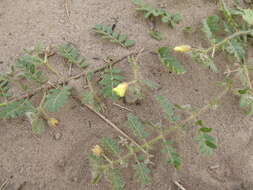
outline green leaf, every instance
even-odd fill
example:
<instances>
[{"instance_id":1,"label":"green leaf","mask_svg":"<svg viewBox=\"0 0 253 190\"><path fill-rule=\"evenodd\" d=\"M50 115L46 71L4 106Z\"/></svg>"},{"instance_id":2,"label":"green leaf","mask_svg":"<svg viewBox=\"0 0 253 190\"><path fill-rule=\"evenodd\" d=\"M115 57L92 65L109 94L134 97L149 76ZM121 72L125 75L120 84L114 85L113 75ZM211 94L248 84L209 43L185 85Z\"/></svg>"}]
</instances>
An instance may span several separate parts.
<instances>
[{"instance_id":1,"label":"green leaf","mask_svg":"<svg viewBox=\"0 0 253 190\"><path fill-rule=\"evenodd\" d=\"M97 156L92 154L93 155L89 155L89 164L91 168L92 180L92 184L97 184L103 175L103 170L101 166L102 165L102 161L100 157Z\"/></svg>"},{"instance_id":2,"label":"green leaf","mask_svg":"<svg viewBox=\"0 0 253 190\"><path fill-rule=\"evenodd\" d=\"M253 25L253 10L249 9L244 9L242 10L243 12L242 16L245 21L250 25Z\"/></svg>"},{"instance_id":3,"label":"green leaf","mask_svg":"<svg viewBox=\"0 0 253 190\"><path fill-rule=\"evenodd\" d=\"M67 44L63 44L58 47L58 54L68 61L68 63L73 64L75 64L80 67L83 68L87 67L87 64L83 63L85 62L85 59L73 45L69 43L65 43Z\"/></svg>"},{"instance_id":4,"label":"green leaf","mask_svg":"<svg viewBox=\"0 0 253 190\"><path fill-rule=\"evenodd\" d=\"M245 107L247 110L246 114L248 115L252 115L253 113L253 98L252 91L250 89L246 88L247 89L239 89L237 95L240 96L240 107Z\"/></svg>"},{"instance_id":5,"label":"green leaf","mask_svg":"<svg viewBox=\"0 0 253 190\"><path fill-rule=\"evenodd\" d=\"M32 128L32 132L36 134L41 134L44 130L44 123L43 119L41 119L38 112L34 111L35 112L26 112L26 115L31 124Z\"/></svg>"},{"instance_id":6,"label":"green leaf","mask_svg":"<svg viewBox=\"0 0 253 190\"><path fill-rule=\"evenodd\" d=\"M110 182L112 186L112 190L123 190L125 185L121 176L120 175L119 169L115 168L110 168L107 172L107 178L109 182Z\"/></svg>"},{"instance_id":7,"label":"green leaf","mask_svg":"<svg viewBox=\"0 0 253 190\"><path fill-rule=\"evenodd\" d=\"M163 65L165 65L170 72L173 72L177 74L184 74L186 71L179 61L173 56L171 54L170 48L166 47L162 47L158 49L158 55L160 60Z\"/></svg>"},{"instance_id":8,"label":"green leaf","mask_svg":"<svg viewBox=\"0 0 253 190\"><path fill-rule=\"evenodd\" d=\"M25 113L30 111L34 111L35 109L32 104L31 102L26 99L23 99L23 100L12 102L7 104L3 106L0 106L0 118L6 119L19 117L24 115Z\"/></svg>"},{"instance_id":9,"label":"green leaf","mask_svg":"<svg viewBox=\"0 0 253 190\"><path fill-rule=\"evenodd\" d=\"M169 100L168 100L164 97L160 95L156 95L155 98L156 100L160 105L162 109L164 114L164 118L172 122L175 122L179 120L179 118L174 115L174 106L171 104Z\"/></svg>"},{"instance_id":10,"label":"green leaf","mask_svg":"<svg viewBox=\"0 0 253 190\"><path fill-rule=\"evenodd\" d=\"M141 80L141 84L142 83L152 89L156 89L155 90L159 88L159 84L156 83L152 81L145 79L146 80Z\"/></svg>"},{"instance_id":11,"label":"green leaf","mask_svg":"<svg viewBox=\"0 0 253 190\"><path fill-rule=\"evenodd\" d=\"M0 97L4 97L6 98L11 96L11 93L9 92L10 88L10 83L8 77L7 77L4 75L0 74Z\"/></svg>"},{"instance_id":12,"label":"green leaf","mask_svg":"<svg viewBox=\"0 0 253 190\"><path fill-rule=\"evenodd\" d=\"M217 148L216 144L215 143L215 139L211 136L209 135L205 132L200 131L198 136L195 139L195 140L199 145L199 149L200 153L204 154L205 155L209 155L213 153L213 150Z\"/></svg>"},{"instance_id":13,"label":"green leaf","mask_svg":"<svg viewBox=\"0 0 253 190\"><path fill-rule=\"evenodd\" d=\"M216 66L213 62L212 58L208 55L203 52L204 51L198 50L195 50L191 51L191 56L195 62L199 64L209 68L214 72L218 72L218 70Z\"/></svg>"},{"instance_id":14,"label":"green leaf","mask_svg":"<svg viewBox=\"0 0 253 190\"><path fill-rule=\"evenodd\" d=\"M145 3L141 0L132 0L133 3L137 6L136 10L139 11L143 12L145 18L149 18L153 17L153 18L157 17L164 23L168 24L168 26L172 27L172 28L181 21L181 15L178 13L173 14L164 9L159 8L155 8L150 5Z\"/></svg>"},{"instance_id":15,"label":"green leaf","mask_svg":"<svg viewBox=\"0 0 253 190\"><path fill-rule=\"evenodd\" d=\"M103 137L101 140L101 143L104 148L113 155L117 157L119 157L121 152L121 150L118 144L112 139L107 137Z\"/></svg>"},{"instance_id":16,"label":"green leaf","mask_svg":"<svg viewBox=\"0 0 253 190\"><path fill-rule=\"evenodd\" d=\"M102 79L99 83L102 87L101 94L106 98L111 98L113 100L117 100L118 98L118 96L111 90L119 84L124 80L124 78L121 74L121 70L120 69L110 68L112 69L107 69L105 70L103 76L102 74Z\"/></svg>"},{"instance_id":17,"label":"green leaf","mask_svg":"<svg viewBox=\"0 0 253 190\"><path fill-rule=\"evenodd\" d=\"M125 40L124 45L124 46L128 48L134 46L135 45L135 41L133 40Z\"/></svg>"},{"instance_id":18,"label":"green leaf","mask_svg":"<svg viewBox=\"0 0 253 190\"><path fill-rule=\"evenodd\" d=\"M100 25L97 25L93 28L96 33L101 35L103 39L109 39L112 43L116 43L122 45L120 46L125 47L127 48L131 47L135 45L135 41L133 40L129 40L127 35L122 35L113 31L112 28L112 27L104 25L98 24Z\"/></svg>"},{"instance_id":19,"label":"green leaf","mask_svg":"<svg viewBox=\"0 0 253 190\"><path fill-rule=\"evenodd\" d=\"M159 41L160 41L164 38L162 38L162 34L160 32L156 31L153 31L153 30L149 32L149 35L153 38Z\"/></svg>"},{"instance_id":20,"label":"green leaf","mask_svg":"<svg viewBox=\"0 0 253 190\"><path fill-rule=\"evenodd\" d=\"M61 107L63 107L66 102L68 98L71 93L70 91L72 87L66 86L61 89L54 89L50 90L46 98L46 100L44 106L49 112L58 112Z\"/></svg>"},{"instance_id":21,"label":"green leaf","mask_svg":"<svg viewBox=\"0 0 253 190\"><path fill-rule=\"evenodd\" d=\"M150 179L150 175L149 177L150 171L150 170L145 163L141 162L139 162L135 165L134 170L135 168L135 176L140 184L142 188L146 186L145 185L149 184L151 180Z\"/></svg>"},{"instance_id":22,"label":"green leaf","mask_svg":"<svg viewBox=\"0 0 253 190\"><path fill-rule=\"evenodd\" d=\"M132 131L135 136L139 138L143 139L147 138L149 134L145 131L145 127L142 123L137 117L130 113L129 115L128 113L128 125L129 127Z\"/></svg>"},{"instance_id":23,"label":"green leaf","mask_svg":"<svg viewBox=\"0 0 253 190\"><path fill-rule=\"evenodd\" d=\"M224 47L225 50L230 54L235 57L237 61L241 63L242 62L244 61L246 53L245 52L243 43L239 42L239 40L237 39L233 39L229 41L228 41L226 45Z\"/></svg>"},{"instance_id":24,"label":"green leaf","mask_svg":"<svg viewBox=\"0 0 253 190\"><path fill-rule=\"evenodd\" d=\"M172 142L170 141L166 141L164 142L163 143L163 147L162 152L167 154L168 156L168 160L167 160L169 164L173 165L175 168L179 168L181 164L181 160L182 160L178 154L172 146Z\"/></svg>"},{"instance_id":25,"label":"green leaf","mask_svg":"<svg viewBox=\"0 0 253 190\"><path fill-rule=\"evenodd\" d=\"M16 63L15 68L17 68L18 74L19 77L23 77L27 79L28 80L36 82L41 84L45 82L45 80L42 75L43 74L42 71L39 70L38 67L43 64L43 60L40 57L27 54L23 55L18 58Z\"/></svg>"},{"instance_id":26,"label":"green leaf","mask_svg":"<svg viewBox=\"0 0 253 190\"><path fill-rule=\"evenodd\" d=\"M214 33L218 31L219 31L219 17L216 15L212 16L210 16L203 20L203 26L202 30L206 35L209 41L213 44L218 42L219 41L215 34Z\"/></svg>"}]
</instances>

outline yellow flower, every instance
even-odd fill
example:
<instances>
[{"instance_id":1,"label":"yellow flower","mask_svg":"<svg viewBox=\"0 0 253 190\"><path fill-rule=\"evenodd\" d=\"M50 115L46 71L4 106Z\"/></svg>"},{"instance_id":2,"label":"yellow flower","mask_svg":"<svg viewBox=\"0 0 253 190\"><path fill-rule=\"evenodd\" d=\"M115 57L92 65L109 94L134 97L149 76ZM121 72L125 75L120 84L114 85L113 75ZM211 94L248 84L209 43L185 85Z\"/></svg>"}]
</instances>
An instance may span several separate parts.
<instances>
[{"instance_id":1,"label":"yellow flower","mask_svg":"<svg viewBox=\"0 0 253 190\"><path fill-rule=\"evenodd\" d=\"M112 89L113 92L120 97L124 97L129 84L130 83L124 82L122 83L121 83L116 87Z\"/></svg>"},{"instance_id":2,"label":"yellow flower","mask_svg":"<svg viewBox=\"0 0 253 190\"><path fill-rule=\"evenodd\" d=\"M103 151L101 147L99 145L95 145L91 150L94 155L99 156L100 156Z\"/></svg>"},{"instance_id":3,"label":"yellow flower","mask_svg":"<svg viewBox=\"0 0 253 190\"><path fill-rule=\"evenodd\" d=\"M49 118L47 122L48 122L48 125L52 127L56 127L58 125L59 121L57 119L53 118Z\"/></svg>"},{"instance_id":4,"label":"yellow flower","mask_svg":"<svg viewBox=\"0 0 253 190\"><path fill-rule=\"evenodd\" d=\"M191 46L187 45L182 45L180 46L176 46L174 49L174 51L179 52L187 52L191 51Z\"/></svg>"}]
</instances>

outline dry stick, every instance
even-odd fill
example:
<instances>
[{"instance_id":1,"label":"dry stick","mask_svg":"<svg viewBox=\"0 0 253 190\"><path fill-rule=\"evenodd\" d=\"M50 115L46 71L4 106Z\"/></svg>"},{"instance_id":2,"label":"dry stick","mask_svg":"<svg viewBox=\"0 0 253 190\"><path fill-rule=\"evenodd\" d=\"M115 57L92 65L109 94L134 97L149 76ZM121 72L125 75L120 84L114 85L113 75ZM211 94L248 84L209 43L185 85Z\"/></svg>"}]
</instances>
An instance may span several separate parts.
<instances>
[{"instance_id":1,"label":"dry stick","mask_svg":"<svg viewBox=\"0 0 253 190\"><path fill-rule=\"evenodd\" d=\"M186 190L178 181L174 181L174 184L182 190Z\"/></svg>"},{"instance_id":2,"label":"dry stick","mask_svg":"<svg viewBox=\"0 0 253 190\"><path fill-rule=\"evenodd\" d=\"M133 139L130 137L123 131L107 118L99 112L98 112L94 109L93 108L93 107L87 104L82 103L80 99L72 93L72 98L79 104L83 105L89 109L91 111L96 114L103 120L119 133L130 141L134 144L142 151L146 154L149 155L149 153L140 145Z\"/></svg>"},{"instance_id":3,"label":"dry stick","mask_svg":"<svg viewBox=\"0 0 253 190\"><path fill-rule=\"evenodd\" d=\"M115 103L113 103L113 105L125 110L131 112L132 112L134 111L130 109L119 104Z\"/></svg>"},{"instance_id":4,"label":"dry stick","mask_svg":"<svg viewBox=\"0 0 253 190\"><path fill-rule=\"evenodd\" d=\"M9 183L10 182L6 179L0 187L0 190L4 190Z\"/></svg>"},{"instance_id":5,"label":"dry stick","mask_svg":"<svg viewBox=\"0 0 253 190\"><path fill-rule=\"evenodd\" d=\"M13 97L9 102L5 103L5 105L12 102L21 100L27 98L29 98L33 96L43 90L47 91L48 90L54 88L54 86L58 86L61 85L66 84L72 80L74 80L86 75L88 73L87 71L83 71L76 75L68 78L61 81L56 81L48 83L45 84L40 87L35 89L35 90L27 94L22 95L18 97ZM112 66L124 60L129 56L130 56L137 53L132 52L128 54L109 64ZM96 73L101 71L108 67L108 65L103 65L97 68L92 71L90 71Z\"/></svg>"}]
</instances>

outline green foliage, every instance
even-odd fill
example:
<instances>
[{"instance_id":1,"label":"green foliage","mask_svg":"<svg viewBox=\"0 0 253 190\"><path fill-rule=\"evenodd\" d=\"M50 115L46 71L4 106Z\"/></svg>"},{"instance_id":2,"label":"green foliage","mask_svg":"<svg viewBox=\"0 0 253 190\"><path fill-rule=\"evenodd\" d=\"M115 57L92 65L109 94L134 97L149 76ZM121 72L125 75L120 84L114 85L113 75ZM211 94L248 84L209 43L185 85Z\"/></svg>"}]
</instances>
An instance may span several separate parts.
<instances>
[{"instance_id":1,"label":"green foliage","mask_svg":"<svg viewBox=\"0 0 253 190\"><path fill-rule=\"evenodd\" d=\"M191 52L191 56L195 62L199 64L209 68L210 69L214 72L218 72L218 70L215 64L214 63L212 58L205 52L201 50L197 49L196 49L192 51Z\"/></svg>"},{"instance_id":2,"label":"green foliage","mask_svg":"<svg viewBox=\"0 0 253 190\"><path fill-rule=\"evenodd\" d=\"M31 102L26 99L23 99L19 101L13 101L15 102L8 103L2 106L0 106L0 118L5 119L15 118L18 117L23 116L26 112L33 111L36 109L33 107Z\"/></svg>"},{"instance_id":3,"label":"green foliage","mask_svg":"<svg viewBox=\"0 0 253 190\"><path fill-rule=\"evenodd\" d=\"M151 180L150 179L150 175L149 177L150 171L150 170L145 163L141 162L137 162L137 163L134 167L135 173L135 177L136 177L138 181L141 185L142 188L146 186L145 185L149 184Z\"/></svg>"},{"instance_id":4,"label":"green foliage","mask_svg":"<svg viewBox=\"0 0 253 190\"><path fill-rule=\"evenodd\" d=\"M32 127L32 132L37 134L41 134L43 132L44 128L44 121L40 118L39 113L35 112L26 112L26 115L28 119L29 120Z\"/></svg>"},{"instance_id":5,"label":"green foliage","mask_svg":"<svg viewBox=\"0 0 253 190\"><path fill-rule=\"evenodd\" d=\"M249 115L253 114L253 93L251 89L247 88L243 89L241 89L237 90L237 95L240 96L240 106L246 108L248 108L248 111L245 113Z\"/></svg>"},{"instance_id":6,"label":"green foliage","mask_svg":"<svg viewBox=\"0 0 253 190\"><path fill-rule=\"evenodd\" d=\"M84 68L88 66L85 62L85 59L74 46L69 43L65 43L67 44L63 44L58 47L58 54L68 61L69 64L74 64L78 66L79 67Z\"/></svg>"},{"instance_id":7,"label":"green foliage","mask_svg":"<svg viewBox=\"0 0 253 190\"><path fill-rule=\"evenodd\" d=\"M249 9L242 9L242 17L246 23L247 22L249 25L253 25L253 10Z\"/></svg>"},{"instance_id":8,"label":"green foliage","mask_svg":"<svg viewBox=\"0 0 253 190\"><path fill-rule=\"evenodd\" d=\"M5 75L0 74L0 97L2 97L7 98L11 96L11 93L9 92L10 88L10 83L8 79Z\"/></svg>"},{"instance_id":9,"label":"green foliage","mask_svg":"<svg viewBox=\"0 0 253 190\"><path fill-rule=\"evenodd\" d=\"M159 41L161 41L163 38L161 33L157 31L153 31L153 30L149 32L149 35L153 38Z\"/></svg>"},{"instance_id":10,"label":"green foliage","mask_svg":"<svg viewBox=\"0 0 253 190\"><path fill-rule=\"evenodd\" d=\"M94 93L90 91L86 92L83 94L83 96L82 103L87 104L94 108L96 111L100 111L101 109L101 108L98 102L96 101Z\"/></svg>"},{"instance_id":11,"label":"green foliage","mask_svg":"<svg viewBox=\"0 0 253 190\"><path fill-rule=\"evenodd\" d=\"M130 113L129 115L128 113L128 125L129 127L132 131L135 136L141 139L143 139L147 138L149 134L145 131L145 127L142 123L138 118L139 117L137 117Z\"/></svg>"},{"instance_id":12,"label":"green foliage","mask_svg":"<svg viewBox=\"0 0 253 190\"><path fill-rule=\"evenodd\" d=\"M112 190L123 190L125 185L121 176L120 175L119 169L115 168L110 168L107 172L106 176L107 176L108 181L110 182L112 186Z\"/></svg>"},{"instance_id":13,"label":"green foliage","mask_svg":"<svg viewBox=\"0 0 253 190\"><path fill-rule=\"evenodd\" d=\"M218 42L219 40L215 34L216 32L220 30L219 25L219 17L216 15L212 16L210 16L203 20L203 26L202 30L206 35L209 41L213 44Z\"/></svg>"},{"instance_id":14,"label":"green foliage","mask_svg":"<svg viewBox=\"0 0 253 190\"><path fill-rule=\"evenodd\" d=\"M199 152L205 155L209 155L213 153L213 150L217 148L216 143L215 145L215 140L212 136L208 135L212 130L212 129L207 127L204 125L202 120L198 120L196 123L197 126L201 126L200 127L198 131L198 134L195 139L199 146Z\"/></svg>"},{"instance_id":15,"label":"green foliage","mask_svg":"<svg viewBox=\"0 0 253 190\"><path fill-rule=\"evenodd\" d=\"M102 176L103 176L103 170L101 166L102 164L102 159L100 157L93 155L89 155L89 163L91 168L92 180L92 184L97 184Z\"/></svg>"},{"instance_id":16,"label":"green foliage","mask_svg":"<svg viewBox=\"0 0 253 190\"><path fill-rule=\"evenodd\" d=\"M172 147L172 142L168 140L163 142L163 147L162 152L167 154L168 156L168 160L166 161L174 167L177 168L179 168L181 164L181 159L177 152L175 150L173 146Z\"/></svg>"},{"instance_id":17,"label":"green foliage","mask_svg":"<svg viewBox=\"0 0 253 190\"><path fill-rule=\"evenodd\" d=\"M112 27L107 26L99 24L94 27L94 31L102 36L102 38L110 40L111 42L119 44L124 47L127 48L131 47L135 45L135 41L133 40L129 40L127 35L122 35L118 33L113 31Z\"/></svg>"},{"instance_id":18,"label":"green foliage","mask_svg":"<svg viewBox=\"0 0 253 190\"><path fill-rule=\"evenodd\" d=\"M49 91L45 101L44 106L47 110L47 111L51 112L55 112L59 111L60 108L63 107L66 102L68 98L71 93L70 91L72 87L66 86L60 89L52 89Z\"/></svg>"},{"instance_id":19,"label":"green foliage","mask_svg":"<svg viewBox=\"0 0 253 190\"><path fill-rule=\"evenodd\" d=\"M140 82L145 85L151 89L157 90L159 88L159 84L156 83L152 81L146 79L142 79Z\"/></svg>"},{"instance_id":20,"label":"green foliage","mask_svg":"<svg viewBox=\"0 0 253 190\"><path fill-rule=\"evenodd\" d=\"M132 1L138 8L135 9L142 12L144 12L144 17L147 18L153 17L154 18L159 17L163 23L165 23L174 28L177 23L178 25L181 20L181 15L177 13L175 14L173 14L164 9L156 8L155 8L150 5L145 3L141 0L132 0Z\"/></svg>"},{"instance_id":21,"label":"green foliage","mask_svg":"<svg viewBox=\"0 0 253 190\"><path fill-rule=\"evenodd\" d=\"M107 70L106 68L102 77L102 79L99 83L102 87L101 94L106 98L112 98L114 100L118 99L118 96L111 90L119 84L124 80L124 78L121 74L121 70L120 69L112 68L108 68Z\"/></svg>"},{"instance_id":22,"label":"green foliage","mask_svg":"<svg viewBox=\"0 0 253 190\"><path fill-rule=\"evenodd\" d=\"M17 59L16 66L19 72L18 75L20 77L28 79L26 80L34 81L41 84L41 83L45 82L45 79L43 77L43 72L37 68L43 64L43 60L40 57L32 55L27 54L22 56L21 56Z\"/></svg>"},{"instance_id":23,"label":"green foliage","mask_svg":"<svg viewBox=\"0 0 253 190\"><path fill-rule=\"evenodd\" d=\"M155 98L157 102L158 102L162 109L163 110L164 118L172 122L175 122L179 120L179 118L175 116L174 112L174 108L173 104L171 104L169 100L168 100L164 97L160 95L156 95Z\"/></svg>"},{"instance_id":24,"label":"green foliage","mask_svg":"<svg viewBox=\"0 0 253 190\"><path fill-rule=\"evenodd\" d=\"M101 140L101 143L105 150L106 150L113 155L117 157L119 157L119 156L121 152L121 150L118 144L112 139L107 137L103 137Z\"/></svg>"},{"instance_id":25,"label":"green foliage","mask_svg":"<svg viewBox=\"0 0 253 190\"><path fill-rule=\"evenodd\" d=\"M162 47L158 49L158 55L160 60L163 65L167 67L167 69L171 72L173 72L177 74L184 74L186 71L179 61L173 56L171 55L171 51L169 47Z\"/></svg>"}]
</instances>

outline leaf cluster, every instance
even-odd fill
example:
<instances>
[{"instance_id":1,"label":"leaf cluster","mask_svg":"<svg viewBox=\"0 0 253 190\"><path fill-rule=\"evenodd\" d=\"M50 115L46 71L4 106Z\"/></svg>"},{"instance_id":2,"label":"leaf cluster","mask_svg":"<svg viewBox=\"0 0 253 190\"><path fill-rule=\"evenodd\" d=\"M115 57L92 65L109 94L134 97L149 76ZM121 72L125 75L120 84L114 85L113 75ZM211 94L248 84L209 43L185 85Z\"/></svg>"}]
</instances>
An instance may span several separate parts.
<instances>
[{"instance_id":1,"label":"leaf cluster","mask_svg":"<svg viewBox=\"0 0 253 190\"><path fill-rule=\"evenodd\" d=\"M141 0L132 0L133 3L137 6L136 10L139 11L144 12L144 17L147 18L156 18L156 17L160 18L163 23L168 24L168 26L171 26L172 28L181 21L181 16L179 13L173 14L164 9L159 8L155 8L150 5L145 3Z\"/></svg>"},{"instance_id":2,"label":"leaf cluster","mask_svg":"<svg viewBox=\"0 0 253 190\"><path fill-rule=\"evenodd\" d=\"M110 67L104 70L104 75L103 73L102 78L99 82L99 86L100 84L102 86L101 93L105 98L110 98L114 100L115 100L119 97L111 90L119 84L124 80L124 77L122 75L122 71L119 69Z\"/></svg>"},{"instance_id":3,"label":"leaf cluster","mask_svg":"<svg viewBox=\"0 0 253 190\"><path fill-rule=\"evenodd\" d=\"M163 65L171 72L178 74L183 74L187 71L185 69L179 61L172 55L171 54L171 49L168 47L160 47L157 52L160 60Z\"/></svg>"},{"instance_id":4,"label":"leaf cluster","mask_svg":"<svg viewBox=\"0 0 253 190\"><path fill-rule=\"evenodd\" d=\"M114 31L112 27L100 24L99 24L94 27L94 31L98 34L102 36L103 39L107 39L113 43L120 44L122 47L129 48L135 45L135 41L133 40L129 40L127 35L118 33Z\"/></svg>"},{"instance_id":5,"label":"leaf cluster","mask_svg":"<svg viewBox=\"0 0 253 190\"><path fill-rule=\"evenodd\" d=\"M58 54L64 58L65 59L66 59L69 64L74 64L81 68L84 68L88 66L85 62L85 59L73 45L69 43L65 43L67 44L63 44L58 47Z\"/></svg>"}]
</instances>

